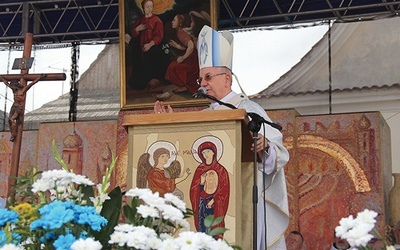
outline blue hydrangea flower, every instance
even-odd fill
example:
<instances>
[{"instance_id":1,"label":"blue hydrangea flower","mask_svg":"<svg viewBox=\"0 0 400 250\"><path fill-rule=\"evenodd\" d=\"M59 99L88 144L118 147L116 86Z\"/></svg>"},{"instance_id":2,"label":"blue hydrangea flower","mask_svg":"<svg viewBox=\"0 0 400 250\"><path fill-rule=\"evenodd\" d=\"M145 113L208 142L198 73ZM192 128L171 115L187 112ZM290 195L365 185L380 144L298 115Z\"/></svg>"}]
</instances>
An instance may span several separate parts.
<instances>
[{"instance_id":1,"label":"blue hydrangea flower","mask_svg":"<svg viewBox=\"0 0 400 250\"><path fill-rule=\"evenodd\" d=\"M45 205L38 210L42 216L36 220L31 223L31 230L44 229L48 229L52 230L54 229L61 228L64 224L73 220L74 212L71 205L74 203L68 202L54 201L51 203Z\"/></svg>"},{"instance_id":2,"label":"blue hydrangea flower","mask_svg":"<svg viewBox=\"0 0 400 250\"><path fill-rule=\"evenodd\" d=\"M43 243L47 243L45 242L51 241L57 238L57 236L55 232L51 231L49 232L48 232L43 236L40 238L40 242Z\"/></svg>"},{"instance_id":3,"label":"blue hydrangea flower","mask_svg":"<svg viewBox=\"0 0 400 250\"><path fill-rule=\"evenodd\" d=\"M18 221L19 215L15 212L14 211L2 208L1 210L0 208L0 227L1 227L5 226L7 222L14 223Z\"/></svg>"},{"instance_id":4,"label":"blue hydrangea flower","mask_svg":"<svg viewBox=\"0 0 400 250\"><path fill-rule=\"evenodd\" d=\"M22 236L20 234L13 232L12 235L12 239L10 243L18 246L20 243L22 239Z\"/></svg>"},{"instance_id":5,"label":"blue hydrangea flower","mask_svg":"<svg viewBox=\"0 0 400 250\"><path fill-rule=\"evenodd\" d=\"M77 223L81 225L88 225L95 231L100 231L102 227L106 225L107 224L107 220L96 212L95 207L89 206L82 206L76 205L74 208L75 213L74 220Z\"/></svg>"},{"instance_id":6,"label":"blue hydrangea flower","mask_svg":"<svg viewBox=\"0 0 400 250\"><path fill-rule=\"evenodd\" d=\"M2 230L0 230L0 246L4 246L7 242L7 237L6 233Z\"/></svg>"},{"instance_id":7,"label":"blue hydrangea flower","mask_svg":"<svg viewBox=\"0 0 400 250\"><path fill-rule=\"evenodd\" d=\"M79 238L83 239L87 239L88 237L88 233L85 231L84 231L80 233Z\"/></svg>"},{"instance_id":8,"label":"blue hydrangea flower","mask_svg":"<svg viewBox=\"0 0 400 250\"><path fill-rule=\"evenodd\" d=\"M60 235L57 240L53 243L53 247L54 246L56 250L70 250L71 245L77 240L72 234L68 234L66 235Z\"/></svg>"}]
</instances>

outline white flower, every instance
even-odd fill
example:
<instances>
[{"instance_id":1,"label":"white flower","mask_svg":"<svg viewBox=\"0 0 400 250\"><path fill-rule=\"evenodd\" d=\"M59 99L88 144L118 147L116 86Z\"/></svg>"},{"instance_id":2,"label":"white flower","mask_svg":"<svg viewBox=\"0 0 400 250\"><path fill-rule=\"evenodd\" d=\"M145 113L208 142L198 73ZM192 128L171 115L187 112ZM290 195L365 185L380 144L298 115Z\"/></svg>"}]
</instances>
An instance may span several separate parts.
<instances>
[{"instance_id":1,"label":"white flower","mask_svg":"<svg viewBox=\"0 0 400 250\"><path fill-rule=\"evenodd\" d=\"M24 250L24 248L17 246L13 244L7 244L1 247L0 248L2 250Z\"/></svg>"},{"instance_id":2,"label":"white flower","mask_svg":"<svg viewBox=\"0 0 400 250\"><path fill-rule=\"evenodd\" d=\"M96 197L89 197L90 201L93 203L95 208L96 208L96 212L100 214L101 211L104 203L107 200L111 199L108 195L107 193L101 193Z\"/></svg>"},{"instance_id":3,"label":"white flower","mask_svg":"<svg viewBox=\"0 0 400 250\"><path fill-rule=\"evenodd\" d=\"M45 192L45 191L53 189L55 185L54 181L52 181L45 179L39 179L34 183L32 185L32 192L36 193L39 192Z\"/></svg>"},{"instance_id":4,"label":"white flower","mask_svg":"<svg viewBox=\"0 0 400 250\"><path fill-rule=\"evenodd\" d=\"M183 212L186 212L186 206L185 202L180 199L176 196L170 193L166 193L164 196L165 200L172 203L175 206Z\"/></svg>"},{"instance_id":5,"label":"white flower","mask_svg":"<svg viewBox=\"0 0 400 250\"><path fill-rule=\"evenodd\" d=\"M228 245L224 240L218 239L218 240L210 242L208 246L208 249L212 249L225 250L233 250L233 248Z\"/></svg>"},{"instance_id":6,"label":"white flower","mask_svg":"<svg viewBox=\"0 0 400 250\"><path fill-rule=\"evenodd\" d=\"M147 237L141 232L137 230L136 231L130 232L127 235L127 239L128 237L126 244L128 247L132 247L138 249L148 249L147 246L146 241L147 243Z\"/></svg>"},{"instance_id":7,"label":"white flower","mask_svg":"<svg viewBox=\"0 0 400 250\"><path fill-rule=\"evenodd\" d=\"M135 227L133 225L129 224L119 224L113 228L115 229L113 230L120 232L130 232L135 230Z\"/></svg>"},{"instance_id":8,"label":"white flower","mask_svg":"<svg viewBox=\"0 0 400 250\"><path fill-rule=\"evenodd\" d=\"M56 192L60 194L65 193L67 189L67 187L65 186L56 186Z\"/></svg>"},{"instance_id":9,"label":"white flower","mask_svg":"<svg viewBox=\"0 0 400 250\"><path fill-rule=\"evenodd\" d=\"M366 209L363 211L358 213L356 219L360 221L361 223L366 224L370 224L374 225L376 222L375 217L378 215L377 212Z\"/></svg>"},{"instance_id":10,"label":"white flower","mask_svg":"<svg viewBox=\"0 0 400 250\"><path fill-rule=\"evenodd\" d=\"M111 185L110 182L106 182L104 185L104 181L103 179L103 184L98 184L98 185L100 188L99 193L105 192Z\"/></svg>"},{"instance_id":11,"label":"white flower","mask_svg":"<svg viewBox=\"0 0 400 250\"><path fill-rule=\"evenodd\" d=\"M187 231L188 232L183 232L179 234L179 235L175 240L176 243L180 250L181 249L194 249L192 250L199 249L204 249L207 245L209 242L214 240L212 237L207 235L203 233L199 233Z\"/></svg>"},{"instance_id":12,"label":"white flower","mask_svg":"<svg viewBox=\"0 0 400 250\"><path fill-rule=\"evenodd\" d=\"M154 230L154 229L143 226L136 226L133 231L136 230L134 231L139 231L145 235L145 237L157 237L157 233Z\"/></svg>"},{"instance_id":13,"label":"white flower","mask_svg":"<svg viewBox=\"0 0 400 250\"><path fill-rule=\"evenodd\" d=\"M160 246L162 242L161 238L160 240L155 234L155 236L146 238L146 245L147 249L159 249Z\"/></svg>"},{"instance_id":14,"label":"white flower","mask_svg":"<svg viewBox=\"0 0 400 250\"><path fill-rule=\"evenodd\" d=\"M152 206L158 208L161 206L165 205L165 199L161 197L159 197L159 193L157 192L153 193L147 193L140 196L142 197L140 197L147 205Z\"/></svg>"},{"instance_id":15,"label":"white flower","mask_svg":"<svg viewBox=\"0 0 400 250\"><path fill-rule=\"evenodd\" d=\"M54 179L52 180L68 178L70 173L62 169L58 170L56 169L54 170L49 170L42 173L42 177L40 178L47 179Z\"/></svg>"},{"instance_id":16,"label":"white flower","mask_svg":"<svg viewBox=\"0 0 400 250\"><path fill-rule=\"evenodd\" d=\"M55 186L58 188L63 187L67 188L68 187L71 185L71 178L64 178L62 179L53 179L54 183L55 181Z\"/></svg>"},{"instance_id":17,"label":"white flower","mask_svg":"<svg viewBox=\"0 0 400 250\"><path fill-rule=\"evenodd\" d=\"M190 225L188 221L186 219L182 219L180 220L176 220L177 225L181 226L183 229L188 230L190 229Z\"/></svg>"},{"instance_id":18,"label":"white flower","mask_svg":"<svg viewBox=\"0 0 400 250\"><path fill-rule=\"evenodd\" d=\"M213 249L209 247L212 242L215 242L215 239L211 236L204 233L198 232L196 233L195 234L196 240L200 241L198 242L200 243L195 242L200 245L201 249Z\"/></svg>"},{"instance_id":19,"label":"white flower","mask_svg":"<svg viewBox=\"0 0 400 250\"><path fill-rule=\"evenodd\" d=\"M356 223L356 221L354 220L352 215L350 215L350 216L346 218L342 218L339 222L340 226L339 226L335 228L336 236L339 237L340 237L347 232L352 228L353 228Z\"/></svg>"},{"instance_id":20,"label":"white flower","mask_svg":"<svg viewBox=\"0 0 400 250\"><path fill-rule=\"evenodd\" d=\"M363 211L358 213L356 218L354 220L352 215L346 218L342 218L339 223L341 225L335 228L336 236L341 238L347 240L349 244L352 248L356 248L361 246L365 247L368 243L374 236L368 233L375 227L376 222L375 218L378 214L374 211L366 209Z\"/></svg>"},{"instance_id":21,"label":"white flower","mask_svg":"<svg viewBox=\"0 0 400 250\"><path fill-rule=\"evenodd\" d=\"M141 205L137 208L137 212L142 215L142 217L146 218L149 217L155 218L159 218L159 214L158 210L153 207L145 205Z\"/></svg>"},{"instance_id":22,"label":"white flower","mask_svg":"<svg viewBox=\"0 0 400 250\"><path fill-rule=\"evenodd\" d=\"M170 205L164 205L159 207L159 208L162 212L162 215L163 219L169 220L173 222L177 221L181 221L184 217L183 212L178 209Z\"/></svg>"},{"instance_id":23,"label":"white flower","mask_svg":"<svg viewBox=\"0 0 400 250\"><path fill-rule=\"evenodd\" d=\"M170 239L164 239L166 240L162 241L158 249L159 250L176 250L177 248L175 241L173 238L168 238Z\"/></svg>"},{"instance_id":24,"label":"white flower","mask_svg":"<svg viewBox=\"0 0 400 250\"><path fill-rule=\"evenodd\" d=\"M343 235L342 238L346 237L345 238L351 246L357 247L360 246L364 246L364 248L373 237L373 235L369 234L368 235L369 229L367 232L364 228L358 227L360 228L355 228L347 233L348 234Z\"/></svg>"},{"instance_id":25,"label":"white flower","mask_svg":"<svg viewBox=\"0 0 400 250\"><path fill-rule=\"evenodd\" d=\"M140 198L141 196L147 194L147 193L151 193L153 192L149 189L143 189L135 188L133 189L129 189L131 190L127 191L125 195L128 196L132 197L136 197Z\"/></svg>"},{"instance_id":26,"label":"white flower","mask_svg":"<svg viewBox=\"0 0 400 250\"><path fill-rule=\"evenodd\" d=\"M93 238L81 239L80 237L80 239L74 242L71 246L71 250L101 250L102 248L101 242L93 240Z\"/></svg>"},{"instance_id":27,"label":"white flower","mask_svg":"<svg viewBox=\"0 0 400 250\"><path fill-rule=\"evenodd\" d=\"M174 239L172 235L165 233L161 233L159 237L163 240L172 239L173 240Z\"/></svg>"},{"instance_id":28,"label":"white flower","mask_svg":"<svg viewBox=\"0 0 400 250\"><path fill-rule=\"evenodd\" d=\"M127 240L127 233L118 231L114 231L110 236L110 241L109 239L108 243L113 244L117 244L122 247L123 246L126 244Z\"/></svg>"},{"instance_id":29,"label":"white flower","mask_svg":"<svg viewBox=\"0 0 400 250\"><path fill-rule=\"evenodd\" d=\"M72 174L72 182L78 185L82 185L93 186L94 184L90 179L84 176L75 174Z\"/></svg>"}]
</instances>

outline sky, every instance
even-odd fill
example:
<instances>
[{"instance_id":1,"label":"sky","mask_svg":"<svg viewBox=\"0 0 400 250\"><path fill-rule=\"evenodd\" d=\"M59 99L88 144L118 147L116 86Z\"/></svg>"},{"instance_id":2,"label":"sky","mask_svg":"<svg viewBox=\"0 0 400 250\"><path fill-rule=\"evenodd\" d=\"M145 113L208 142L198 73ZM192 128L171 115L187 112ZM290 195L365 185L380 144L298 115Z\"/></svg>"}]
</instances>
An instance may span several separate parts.
<instances>
[{"instance_id":1,"label":"sky","mask_svg":"<svg viewBox=\"0 0 400 250\"><path fill-rule=\"evenodd\" d=\"M234 39L233 71L238 78L240 84L246 94L251 95L258 93L277 80L291 68L321 39L328 29L327 25L304 28L306 27L294 29L260 30L237 32L233 33ZM26 107L26 113L38 108L44 104L56 99L63 94L68 93L70 86L71 48L65 48L63 49L32 50L31 57L34 57L34 61L29 73L66 73L67 77L66 81L40 81L33 86L27 93ZM90 65L97 57L104 47L104 45L80 45L79 70L80 76L88 69ZM22 58L23 51L13 51L10 56L9 51L0 51L0 74L18 74L21 70L12 70L11 68L15 58ZM4 84L0 84L0 109L9 112L13 102L13 94ZM239 92L241 91L236 81L233 86L234 91ZM5 100L7 90L7 101Z\"/></svg>"},{"instance_id":2,"label":"sky","mask_svg":"<svg viewBox=\"0 0 400 250\"><path fill-rule=\"evenodd\" d=\"M237 77L246 95L253 95L265 89L271 84L277 80L299 62L304 55L319 41L328 30L328 25L303 28L271 30L242 32L234 32L234 39L233 72ZM240 91L239 87L234 84L233 89L238 92Z\"/></svg>"},{"instance_id":3,"label":"sky","mask_svg":"<svg viewBox=\"0 0 400 250\"><path fill-rule=\"evenodd\" d=\"M34 59L33 64L28 73L65 73L67 78L65 81L40 81L27 91L26 112L29 112L40 107L44 104L56 99L60 96L66 93L69 93L70 88L71 60L71 48L65 48L61 49L54 49L36 50L32 49L31 55ZM92 62L96 59L98 55L106 45L81 45L78 64L79 66L79 75L81 76L89 67ZM9 51L0 51L0 74L19 74L21 70L12 70L12 65L15 58L21 58L23 54L23 51L13 51L10 56ZM0 110L4 110L5 106L8 113L12 105L13 101L13 92L2 83L0 84ZM5 105L5 100L6 92L7 90L7 101Z\"/></svg>"}]
</instances>

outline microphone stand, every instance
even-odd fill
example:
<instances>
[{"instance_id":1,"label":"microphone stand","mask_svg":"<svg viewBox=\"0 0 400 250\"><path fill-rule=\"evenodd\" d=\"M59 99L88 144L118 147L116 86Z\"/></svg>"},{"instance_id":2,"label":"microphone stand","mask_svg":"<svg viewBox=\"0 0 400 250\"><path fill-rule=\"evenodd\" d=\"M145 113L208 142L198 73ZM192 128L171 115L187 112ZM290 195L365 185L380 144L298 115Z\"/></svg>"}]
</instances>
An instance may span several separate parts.
<instances>
[{"instance_id":1,"label":"microphone stand","mask_svg":"<svg viewBox=\"0 0 400 250\"><path fill-rule=\"evenodd\" d=\"M257 173L257 152L258 151L254 150L253 173L253 187L252 191L253 197L252 196L253 208L253 250L257 250L257 222L258 214L257 210L258 198L258 190L257 181L258 177ZM253 145L257 145L258 133L261 127L261 123L260 120L256 121L256 119L251 119L253 120L248 123L248 128L252 133L253 131Z\"/></svg>"},{"instance_id":2,"label":"microphone stand","mask_svg":"<svg viewBox=\"0 0 400 250\"><path fill-rule=\"evenodd\" d=\"M258 180L257 171L257 152L258 151L254 150L253 173L253 187L252 192L253 198L252 196L253 208L253 250L257 250L257 221L258 217L257 215L258 193L257 178ZM267 121L259 115L255 113L247 112L247 113L252 119L248 124L248 128L253 134L253 142L255 146L257 143L258 135L258 131L259 131L263 122L279 130L283 128L277 124ZM201 96L207 98L232 109L236 109L238 108L229 103L222 102L213 96L208 95L202 91L199 90L194 96L195 97Z\"/></svg>"}]
</instances>

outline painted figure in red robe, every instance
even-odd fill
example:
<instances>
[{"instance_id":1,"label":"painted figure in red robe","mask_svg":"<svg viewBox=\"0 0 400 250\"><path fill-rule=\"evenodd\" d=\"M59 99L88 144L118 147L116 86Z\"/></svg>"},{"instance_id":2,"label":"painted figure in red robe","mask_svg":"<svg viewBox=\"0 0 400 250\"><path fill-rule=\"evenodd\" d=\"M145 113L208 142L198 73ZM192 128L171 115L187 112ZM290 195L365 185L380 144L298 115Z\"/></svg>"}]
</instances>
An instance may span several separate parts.
<instances>
[{"instance_id":1,"label":"painted figure in red robe","mask_svg":"<svg viewBox=\"0 0 400 250\"><path fill-rule=\"evenodd\" d=\"M149 152L142 154L138 160L137 181L137 188L148 188L154 192L158 192L162 198L167 193L172 193L183 200L184 196L182 191L176 185L187 179L191 173L189 168L186 168L183 172L180 162L176 158L171 156L173 149L172 143L160 141L155 143L150 147ZM159 145L170 146L167 148Z\"/></svg>"},{"instance_id":2,"label":"painted figure in red robe","mask_svg":"<svg viewBox=\"0 0 400 250\"><path fill-rule=\"evenodd\" d=\"M204 225L205 216L212 215L216 218L225 216L227 212L229 201L230 188L229 183L229 178L227 170L218 162L217 155L217 148L215 144L209 141L206 141L199 145L198 150L198 155L202 162L197 168L193 177L190 189L190 200L195 214L194 219L197 231L202 232L208 232ZM223 220L218 224L212 228L225 227L225 221ZM218 234L218 238L222 236Z\"/></svg>"},{"instance_id":3,"label":"painted figure in red robe","mask_svg":"<svg viewBox=\"0 0 400 250\"><path fill-rule=\"evenodd\" d=\"M163 197L165 193L172 193L176 187L175 183L175 179L169 178L166 177L164 171L164 166L168 161L170 157L170 153L167 149L163 148L158 148L160 149L155 150L153 157L154 158L155 166L149 170L147 175L148 185L150 189L154 192L159 192L160 196Z\"/></svg>"},{"instance_id":4,"label":"painted figure in red robe","mask_svg":"<svg viewBox=\"0 0 400 250\"><path fill-rule=\"evenodd\" d=\"M199 72L198 58L194 38L189 35L184 29L185 18L184 15L179 14L174 17L172 24L172 28L176 29L177 41L173 40L169 41L169 45L179 51L179 55L176 59L172 60L168 67L166 72L165 79L172 83L178 87L172 91L178 93L188 91L192 94L196 93L199 87L195 80L198 78Z\"/></svg>"},{"instance_id":5,"label":"painted figure in red robe","mask_svg":"<svg viewBox=\"0 0 400 250\"><path fill-rule=\"evenodd\" d=\"M134 89L152 88L161 85L163 78L164 80L165 73L169 63L169 56L165 54L162 48L162 44L164 37L164 28L162 20L157 15L153 14L154 2L153 0L143 0L142 5L144 15L136 20L131 30L131 34L133 38L138 38L139 42L138 46L139 46L141 62L135 63L134 74L134 79L129 79L129 83Z\"/></svg>"}]
</instances>

